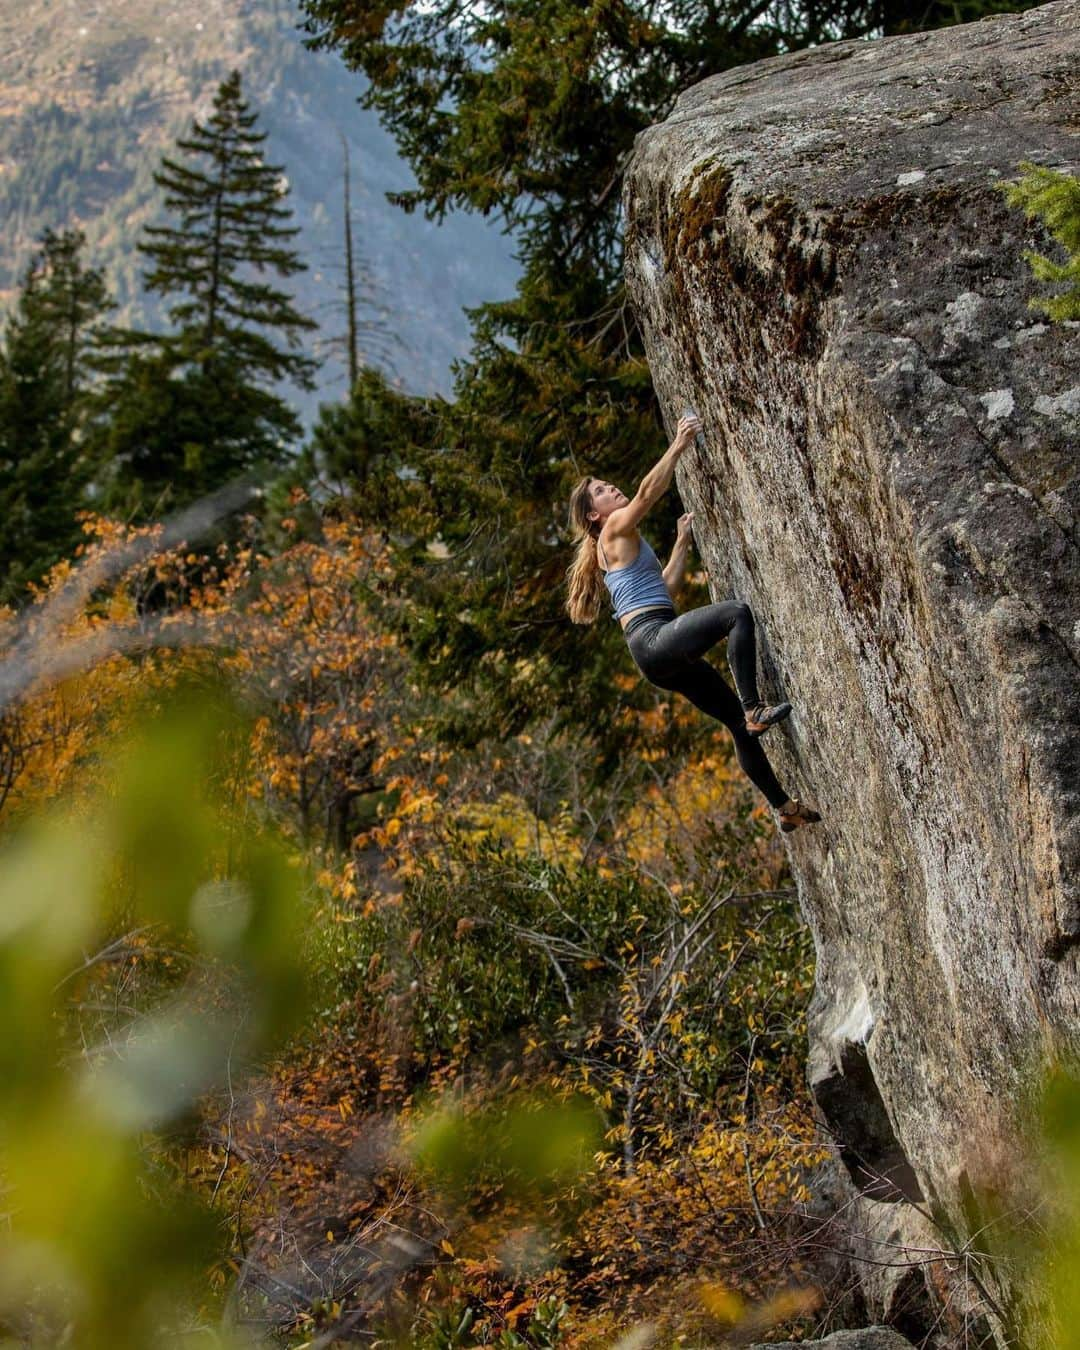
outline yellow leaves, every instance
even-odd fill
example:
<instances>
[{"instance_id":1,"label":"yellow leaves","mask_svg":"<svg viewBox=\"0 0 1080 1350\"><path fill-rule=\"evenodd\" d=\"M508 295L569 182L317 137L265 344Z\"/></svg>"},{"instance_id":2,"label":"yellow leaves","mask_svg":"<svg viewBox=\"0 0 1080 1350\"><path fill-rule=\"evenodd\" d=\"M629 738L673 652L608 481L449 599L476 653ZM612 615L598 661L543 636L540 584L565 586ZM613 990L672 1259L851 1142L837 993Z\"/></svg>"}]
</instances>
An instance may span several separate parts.
<instances>
[{"instance_id":1,"label":"yellow leaves","mask_svg":"<svg viewBox=\"0 0 1080 1350\"><path fill-rule=\"evenodd\" d=\"M105 609L105 613L108 620L113 623L125 623L135 615L135 605L131 596L122 592L116 592L109 597Z\"/></svg>"},{"instance_id":2,"label":"yellow leaves","mask_svg":"<svg viewBox=\"0 0 1080 1350\"><path fill-rule=\"evenodd\" d=\"M294 766L286 762L279 764L270 770L268 778L269 786L279 792L296 793L299 788L299 774Z\"/></svg>"},{"instance_id":3,"label":"yellow leaves","mask_svg":"<svg viewBox=\"0 0 1080 1350\"><path fill-rule=\"evenodd\" d=\"M745 1335L757 1334L783 1323L799 1320L813 1313L822 1300L817 1288L792 1288L783 1290L763 1303L752 1305L741 1294L718 1283L706 1283L699 1291L700 1302L711 1317L730 1329L738 1328Z\"/></svg>"},{"instance_id":4,"label":"yellow leaves","mask_svg":"<svg viewBox=\"0 0 1080 1350\"><path fill-rule=\"evenodd\" d=\"M506 1311L504 1315L511 1327L516 1326L518 1321L532 1312L537 1307L537 1300L533 1298L526 1298Z\"/></svg>"},{"instance_id":5,"label":"yellow leaves","mask_svg":"<svg viewBox=\"0 0 1080 1350\"><path fill-rule=\"evenodd\" d=\"M741 1322L746 1312L746 1303L741 1295L718 1284L705 1284L699 1291L699 1298L703 1306L711 1316L732 1328Z\"/></svg>"},{"instance_id":6,"label":"yellow leaves","mask_svg":"<svg viewBox=\"0 0 1080 1350\"><path fill-rule=\"evenodd\" d=\"M438 801L438 796L434 791L426 790L415 790L411 788L404 791L399 801L397 810L400 817L406 818L416 816L427 818Z\"/></svg>"},{"instance_id":7,"label":"yellow leaves","mask_svg":"<svg viewBox=\"0 0 1080 1350\"><path fill-rule=\"evenodd\" d=\"M760 818L752 809L753 797L725 742L718 742L719 753L699 755L640 797L634 807L618 822L615 843L629 858L663 877L669 885L686 885L685 859L691 858L696 848L707 841L714 826L745 817ZM759 861L759 871L747 879L765 890L775 886L783 864L782 851L762 817L762 839L757 839L748 830L741 854ZM658 762L667 757L661 721L654 727L656 743L648 748L645 757Z\"/></svg>"},{"instance_id":8,"label":"yellow leaves","mask_svg":"<svg viewBox=\"0 0 1080 1350\"><path fill-rule=\"evenodd\" d=\"M579 854L574 824L565 812L549 820L540 819L527 802L511 793L503 792L493 801L471 801L457 808L451 815L454 824L468 832L478 843L487 838L493 838L506 845L519 856L539 856L548 861L562 862Z\"/></svg>"}]
</instances>

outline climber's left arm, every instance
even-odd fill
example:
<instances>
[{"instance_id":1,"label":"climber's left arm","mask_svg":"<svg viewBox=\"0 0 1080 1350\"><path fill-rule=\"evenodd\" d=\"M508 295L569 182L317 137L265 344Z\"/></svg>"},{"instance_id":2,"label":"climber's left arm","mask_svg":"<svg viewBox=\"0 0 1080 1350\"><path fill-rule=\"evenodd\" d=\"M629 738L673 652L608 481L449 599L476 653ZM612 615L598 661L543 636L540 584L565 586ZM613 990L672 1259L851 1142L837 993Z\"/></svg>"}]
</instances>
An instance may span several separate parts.
<instances>
[{"instance_id":1,"label":"climber's left arm","mask_svg":"<svg viewBox=\"0 0 1080 1350\"><path fill-rule=\"evenodd\" d=\"M684 583L687 559L692 536L693 513L685 513L678 521L676 540L668 562L662 572L664 583L673 601L681 590Z\"/></svg>"}]
</instances>

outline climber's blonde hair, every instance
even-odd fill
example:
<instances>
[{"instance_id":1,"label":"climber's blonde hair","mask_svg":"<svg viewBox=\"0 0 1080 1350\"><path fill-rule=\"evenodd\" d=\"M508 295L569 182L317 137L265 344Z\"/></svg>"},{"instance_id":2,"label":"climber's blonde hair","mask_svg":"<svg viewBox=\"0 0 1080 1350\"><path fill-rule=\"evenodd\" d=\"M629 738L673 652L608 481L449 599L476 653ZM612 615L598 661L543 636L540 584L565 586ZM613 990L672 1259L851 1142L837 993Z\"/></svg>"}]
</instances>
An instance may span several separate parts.
<instances>
[{"instance_id":1,"label":"climber's blonde hair","mask_svg":"<svg viewBox=\"0 0 1080 1350\"><path fill-rule=\"evenodd\" d=\"M605 589L597 553L597 541L600 531L600 521L590 521L592 477L585 477L574 488L570 498L569 522L573 537L577 542L575 556L567 572L568 595L565 608L575 624L592 624L599 615Z\"/></svg>"}]
</instances>

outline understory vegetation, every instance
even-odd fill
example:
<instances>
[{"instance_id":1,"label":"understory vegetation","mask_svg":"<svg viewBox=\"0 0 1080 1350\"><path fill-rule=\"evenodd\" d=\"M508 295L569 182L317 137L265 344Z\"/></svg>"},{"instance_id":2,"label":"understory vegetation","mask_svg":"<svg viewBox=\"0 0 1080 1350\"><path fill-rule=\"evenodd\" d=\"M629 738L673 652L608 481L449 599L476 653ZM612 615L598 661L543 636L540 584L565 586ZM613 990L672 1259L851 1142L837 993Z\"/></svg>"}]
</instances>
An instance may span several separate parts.
<instances>
[{"instance_id":1,"label":"understory vegetation","mask_svg":"<svg viewBox=\"0 0 1080 1350\"><path fill-rule=\"evenodd\" d=\"M35 902L4 940L23 1014L6 1052L28 1090L6 1127L14 1190L35 1184L84 1217L61 1237L41 1214L38 1242L65 1259L33 1310L5 1301L10 1330L76 1319L82 1343L143 1343L174 1298L203 1329L260 1327L294 1343L355 1333L430 1345L591 1343L645 1320L676 1332L740 1320L743 1299L764 1324L810 1314L818 1299L791 1283L808 1173L821 1157L801 1080L811 952L771 827L734 770L718 734L665 700L626 701L624 733L640 747L619 774L596 776L604 754L591 735L547 725L467 752L438 746L424 731L435 704L409 677L400 645L372 623L371 608L396 605L384 544L351 522L329 519L271 555L251 536L205 557L164 539L158 526L131 530L88 518L80 569L59 565L31 608L4 620L5 673L24 684L0 726L9 884L29 880ZM110 1272L145 1243L149 1185L162 1227L158 1293L126 1294L119 1322ZM94 1235L105 1205L117 1205L116 1248L107 1262ZM99 1176L79 1169L106 1136L116 1164ZM31 1262L41 1251L20 1219L9 1250ZM181 1298L201 1268L212 1276L194 1306ZM31 1144L64 1137L69 1147L44 1159ZM88 1090L96 1104L89 1118L75 1103Z\"/></svg>"}]
</instances>

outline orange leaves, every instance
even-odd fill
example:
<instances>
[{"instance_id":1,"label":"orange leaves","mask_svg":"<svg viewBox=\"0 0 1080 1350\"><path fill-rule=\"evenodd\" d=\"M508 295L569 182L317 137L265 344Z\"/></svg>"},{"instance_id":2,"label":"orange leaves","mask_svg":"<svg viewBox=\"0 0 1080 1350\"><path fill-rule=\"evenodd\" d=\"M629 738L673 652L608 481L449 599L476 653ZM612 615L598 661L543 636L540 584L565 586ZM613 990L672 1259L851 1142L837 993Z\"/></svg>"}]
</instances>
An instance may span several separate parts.
<instances>
[{"instance_id":1,"label":"orange leaves","mask_svg":"<svg viewBox=\"0 0 1080 1350\"><path fill-rule=\"evenodd\" d=\"M629 1288L649 1288L648 1315L661 1317L670 1332L718 1322L722 1327L759 1330L807 1316L816 1304L817 1291L796 1285L764 1298L760 1293L781 1279L799 1282L799 1270L790 1266L791 1249L778 1242L778 1263L774 1270L763 1257L768 1247L753 1257L754 1277L743 1268L748 1244L758 1233L748 1185L747 1157L758 1206L781 1231L796 1203L794 1179L803 1177L822 1157L808 1113L767 1092L753 1127L718 1114L700 1114L698 1126L685 1138L657 1135L658 1150L640 1156L634 1174L629 1176L612 1166L600 1171L599 1189L566 1246L570 1255L587 1259L603 1278L592 1277L593 1297L626 1320ZM683 1284L682 1271L713 1271L710 1279ZM616 1272L627 1288L615 1288Z\"/></svg>"},{"instance_id":2,"label":"orange leaves","mask_svg":"<svg viewBox=\"0 0 1080 1350\"><path fill-rule=\"evenodd\" d=\"M399 735L393 710L400 701L396 644L385 630L376 630L367 613L366 596L385 570L384 548L347 521L325 521L319 540L296 538L275 558L246 545L220 545L213 563L182 543L164 549L162 526L133 528L88 516L79 565L66 562L56 567L39 593L40 603L23 615L0 618L0 649L32 640L40 669L23 678L29 694L0 728L0 782L7 783L7 801L29 807L52 796L92 766L96 744L121 728L140 699L166 691L188 672L213 668L237 685L247 706L256 709L246 750L231 763L236 797L272 811L286 830L309 841L320 827L324 845L344 848L357 833L357 807L387 790L380 778L390 763L407 752L408 740ZM430 819L439 790L398 773L394 819ZM343 902L358 899L355 877L343 876L334 889ZM385 841L393 840L402 825L390 823Z\"/></svg>"}]
</instances>

